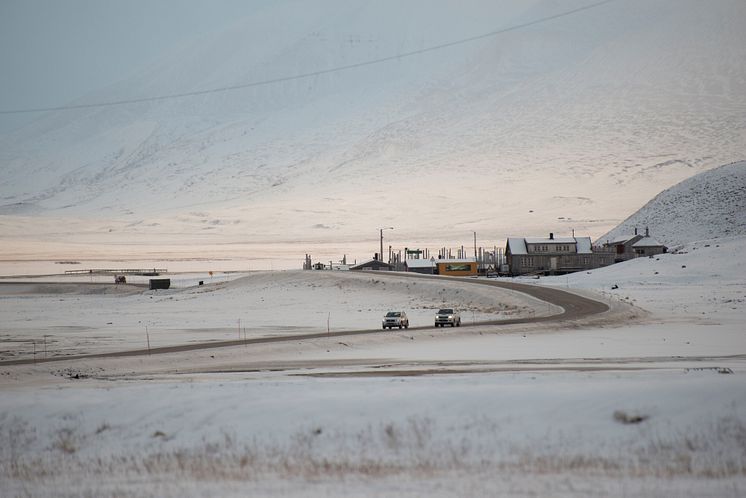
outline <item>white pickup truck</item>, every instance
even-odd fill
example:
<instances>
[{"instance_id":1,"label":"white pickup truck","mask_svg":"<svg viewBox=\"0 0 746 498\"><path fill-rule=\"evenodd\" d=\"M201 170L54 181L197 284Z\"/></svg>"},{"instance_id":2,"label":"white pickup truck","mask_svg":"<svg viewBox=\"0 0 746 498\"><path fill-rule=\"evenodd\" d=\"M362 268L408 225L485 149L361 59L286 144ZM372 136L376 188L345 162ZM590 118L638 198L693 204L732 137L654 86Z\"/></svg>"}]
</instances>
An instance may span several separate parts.
<instances>
[{"instance_id":1,"label":"white pickup truck","mask_svg":"<svg viewBox=\"0 0 746 498\"><path fill-rule=\"evenodd\" d=\"M409 325L409 321L407 316L405 312L401 311L389 311L384 317L382 321L382 329L397 327L401 329L402 327L406 329Z\"/></svg>"},{"instance_id":2,"label":"white pickup truck","mask_svg":"<svg viewBox=\"0 0 746 498\"><path fill-rule=\"evenodd\" d=\"M435 316L435 326L438 327L438 326L442 327L446 325L450 325L452 327L461 325L461 319L459 313L453 309L445 308L438 311Z\"/></svg>"}]
</instances>

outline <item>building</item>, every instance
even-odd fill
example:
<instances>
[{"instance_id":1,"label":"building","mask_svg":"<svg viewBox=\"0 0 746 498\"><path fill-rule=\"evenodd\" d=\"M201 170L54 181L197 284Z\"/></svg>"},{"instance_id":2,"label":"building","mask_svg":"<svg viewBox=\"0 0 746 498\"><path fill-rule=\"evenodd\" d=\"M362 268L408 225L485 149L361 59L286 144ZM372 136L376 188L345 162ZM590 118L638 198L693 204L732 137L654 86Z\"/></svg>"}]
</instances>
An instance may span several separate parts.
<instances>
[{"instance_id":1,"label":"building","mask_svg":"<svg viewBox=\"0 0 746 498\"><path fill-rule=\"evenodd\" d=\"M350 271L389 271L393 270L393 266L375 258L360 264L348 267Z\"/></svg>"},{"instance_id":2,"label":"building","mask_svg":"<svg viewBox=\"0 0 746 498\"><path fill-rule=\"evenodd\" d=\"M614 254L614 262L616 263L642 256L651 256L667 252L667 248L654 238L650 237L648 228L646 228L645 235L638 234L636 228L634 235L628 235L620 236L612 240L607 240L603 245L603 251Z\"/></svg>"},{"instance_id":3,"label":"building","mask_svg":"<svg viewBox=\"0 0 746 498\"><path fill-rule=\"evenodd\" d=\"M431 259L406 259L404 262L404 271L425 274L436 274L437 270L435 264L435 258Z\"/></svg>"},{"instance_id":4,"label":"building","mask_svg":"<svg viewBox=\"0 0 746 498\"><path fill-rule=\"evenodd\" d=\"M637 257L644 256L653 256L667 252L667 247L652 237L646 236L641 239L633 245L633 249Z\"/></svg>"},{"instance_id":5,"label":"building","mask_svg":"<svg viewBox=\"0 0 746 498\"><path fill-rule=\"evenodd\" d=\"M404 261L405 271L426 274L433 274L453 276L476 276L478 273L478 264L475 258L460 258L438 259L432 258L430 259L409 259Z\"/></svg>"},{"instance_id":6,"label":"building","mask_svg":"<svg viewBox=\"0 0 746 498\"><path fill-rule=\"evenodd\" d=\"M439 259L435 260L436 273L440 275L457 276L478 276L478 266L476 258L460 258L458 259Z\"/></svg>"},{"instance_id":7,"label":"building","mask_svg":"<svg viewBox=\"0 0 746 498\"><path fill-rule=\"evenodd\" d=\"M607 241L603 245L603 249L608 252L613 254L615 263L621 262L635 257L633 245L642 239L644 236L635 234L636 235L627 235L619 236L612 240Z\"/></svg>"},{"instance_id":8,"label":"building","mask_svg":"<svg viewBox=\"0 0 746 498\"><path fill-rule=\"evenodd\" d=\"M610 265L614 262L614 254L608 251L594 250L590 237L555 237L551 232L548 238L533 237L525 238L508 238L505 253L509 274L513 276L531 274L562 274L597 268Z\"/></svg>"},{"instance_id":9,"label":"building","mask_svg":"<svg viewBox=\"0 0 746 498\"><path fill-rule=\"evenodd\" d=\"M460 258L438 259L433 258L429 259L411 259L405 260L404 265L405 271L426 274L433 274L453 276L476 276L478 273L478 264L475 258Z\"/></svg>"}]
</instances>

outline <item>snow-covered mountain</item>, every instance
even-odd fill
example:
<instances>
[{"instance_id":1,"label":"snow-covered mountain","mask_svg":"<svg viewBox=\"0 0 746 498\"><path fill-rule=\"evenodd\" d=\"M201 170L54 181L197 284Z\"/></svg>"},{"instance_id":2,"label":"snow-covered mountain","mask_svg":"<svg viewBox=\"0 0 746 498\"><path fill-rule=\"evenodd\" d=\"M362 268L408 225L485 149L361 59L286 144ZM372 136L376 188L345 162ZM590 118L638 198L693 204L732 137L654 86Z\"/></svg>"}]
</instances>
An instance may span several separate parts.
<instances>
[{"instance_id":1,"label":"snow-covered mountain","mask_svg":"<svg viewBox=\"0 0 746 498\"><path fill-rule=\"evenodd\" d=\"M569 231L598 236L660 191L694 174L743 158L746 147L746 50L746 4L740 0L611 1L553 19L549 18L591 4L587 1L379 1L326 0L313 3L285 0L257 3L249 14L221 31L194 40L145 71L72 104L119 101L224 88L347 66L402 54L402 58L294 80L133 104L50 112L24 128L0 138L2 253L6 258L80 253L173 254L252 252L256 254L292 242L293 260L305 251L338 256L351 249L367 255L377 247L378 227L395 226L387 235L394 245L457 245L469 241L474 230L491 245L510 235ZM408 53L508 28L505 32L407 57Z\"/></svg>"},{"instance_id":2,"label":"snow-covered mountain","mask_svg":"<svg viewBox=\"0 0 746 498\"><path fill-rule=\"evenodd\" d=\"M600 243L633 233L636 228L640 234L648 227L652 236L669 246L677 246L697 241L739 236L746 236L746 162L741 161L698 174L662 192L640 209L611 231L599 238Z\"/></svg>"}]
</instances>

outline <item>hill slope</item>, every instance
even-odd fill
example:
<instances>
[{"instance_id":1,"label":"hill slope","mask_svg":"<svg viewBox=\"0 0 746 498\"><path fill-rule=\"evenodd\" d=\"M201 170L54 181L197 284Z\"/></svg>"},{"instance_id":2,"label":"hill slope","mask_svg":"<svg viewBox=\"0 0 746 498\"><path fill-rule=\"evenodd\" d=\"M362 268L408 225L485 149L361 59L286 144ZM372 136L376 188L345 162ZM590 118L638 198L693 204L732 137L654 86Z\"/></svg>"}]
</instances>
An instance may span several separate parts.
<instances>
[{"instance_id":1,"label":"hill slope","mask_svg":"<svg viewBox=\"0 0 746 498\"><path fill-rule=\"evenodd\" d=\"M280 83L130 105L55 112L0 140L0 206L4 257L100 251L108 253L204 252L207 247L259 252L286 242L298 243L293 260L305 251L339 256L343 249L367 255L377 246L378 226L396 226L391 243L404 246L464 244L475 230L491 245L511 233L577 232L595 235L606 230L662 189L698 172L741 158L746 147L746 35L741 26L746 4L738 0L723 0L711 5L694 0L651 2L610 2L560 18L411 57ZM322 1L311 11L290 0L266 4L222 31L193 41L147 70L79 102L103 102L205 90L305 73L406 53L546 18L589 3L536 0L529 2L473 0L465 3Z\"/></svg>"},{"instance_id":2,"label":"hill slope","mask_svg":"<svg viewBox=\"0 0 746 498\"><path fill-rule=\"evenodd\" d=\"M654 237L670 247L696 241L746 235L746 161L736 163L729 164L694 176L662 192L613 230L599 238L599 242L612 239L649 227Z\"/></svg>"}]
</instances>

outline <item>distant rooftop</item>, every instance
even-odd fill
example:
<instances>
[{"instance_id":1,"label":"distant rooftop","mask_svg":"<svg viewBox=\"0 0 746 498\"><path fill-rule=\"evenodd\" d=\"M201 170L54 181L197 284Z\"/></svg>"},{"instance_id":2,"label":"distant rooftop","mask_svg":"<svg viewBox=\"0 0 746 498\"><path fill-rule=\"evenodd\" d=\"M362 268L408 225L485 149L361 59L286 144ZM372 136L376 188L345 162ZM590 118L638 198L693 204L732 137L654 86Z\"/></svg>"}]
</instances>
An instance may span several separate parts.
<instances>
[{"instance_id":1,"label":"distant rooftop","mask_svg":"<svg viewBox=\"0 0 746 498\"><path fill-rule=\"evenodd\" d=\"M637 237L637 235L620 235L622 236L618 236L614 239L603 243L611 245L623 244L627 242L635 237Z\"/></svg>"},{"instance_id":2,"label":"distant rooftop","mask_svg":"<svg viewBox=\"0 0 746 498\"><path fill-rule=\"evenodd\" d=\"M651 237L644 237L632 245L635 247L660 247L665 246L657 240Z\"/></svg>"},{"instance_id":3,"label":"distant rooftop","mask_svg":"<svg viewBox=\"0 0 746 498\"><path fill-rule=\"evenodd\" d=\"M464 258L436 259L432 261L430 259L426 259L406 259L405 264L410 268L429 268L440 263L465 263L476 262L476 258Z\"/></svg>"},{"instance_id":4,"label":"distant rooftop","mask_svg":"<svg viewBox=\"0 0 746 498\"><path fill-rule=\"evenodd\" d=\"M535 245L536 244L569 244L576 245L576 251L580 254L592 253L592 242L590 237L553 237L555 238L531 237L524 238L516 237L510 237L508 240L508 247L512 255L524 255L528 254L527 244Z\"/></svg>"},{"instance_id":5,"label":"distant rooftop","mask_svg":"<svg viewBox=\"0 0 746 498\"><path fill-rule=\"evenodd\" d=\"M525 240L527 244L575 244L576 242L575 238L571 237L556 237L552 238L544 237L526 237Z\"/></svg>"}]
</instances>

